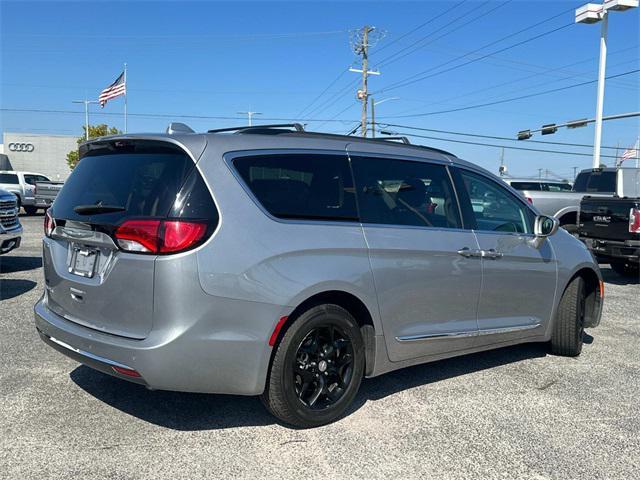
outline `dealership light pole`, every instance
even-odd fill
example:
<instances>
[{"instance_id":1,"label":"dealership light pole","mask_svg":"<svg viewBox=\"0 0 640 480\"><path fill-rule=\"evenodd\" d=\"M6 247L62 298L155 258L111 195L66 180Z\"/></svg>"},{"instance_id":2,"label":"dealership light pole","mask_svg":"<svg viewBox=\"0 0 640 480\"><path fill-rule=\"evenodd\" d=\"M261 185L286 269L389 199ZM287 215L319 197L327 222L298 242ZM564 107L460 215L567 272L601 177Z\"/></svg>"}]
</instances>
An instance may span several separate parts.
<instances>
[{"instance_id":1,"label":"dealership light pole","mask_svg":"<svg viewBox=\"0 0 640 480\"><path fill-rule=\"evenodd\" d=\"M600 151L602 132L602 123L605 80L606 61L607 45L608 11L622 11L638 7L640 1L636 0L605 0L602 5L590 3L584 5L575 11L575 22L589 24L601 22L600 48L596 113L594 143L593 168L598 168L600 165Z\"/></svg>"},{"instance_id":2,"label":"dealership light pole","mask_svg":"<svg viewBox=\"0 0 640 480\"><path fill-rule=\"evenodd\" d=\"M253 126L252 123L252 119L254 115L262 115L262 113L260 112L252 111L248 110L250 111L240 112L236 112L239 114L247 115L248 117L248 122L250 127Z\"/></svg>"},{"instance_id":3,"label":"dealership light pole","mask_svg":"<svg viewBox=\"0 0 640 480\"><path fill-rule=\"evenodd\" d=\"M375 138L375 106L376 106L385 102L394 100L398 100L401 98L399 97L390 97L382 100L376 101L375 102L373 97L370 97L371 101L371 126L372 138Z\"/></svg>"},{"instance_id":4,"label":"dealership light pole","mask_svg":"<svg viewBox=\"0 0 640 480\"><path fill-rule=\"evenodd\" d=\"M82 100L75 100L71 102L74 103L84 104L85 112L85 139L89 141L89 124L88 105L91 104L98 104L99 102L95 100L91 100L86 99Z\"/></svg>"}]
</instances>

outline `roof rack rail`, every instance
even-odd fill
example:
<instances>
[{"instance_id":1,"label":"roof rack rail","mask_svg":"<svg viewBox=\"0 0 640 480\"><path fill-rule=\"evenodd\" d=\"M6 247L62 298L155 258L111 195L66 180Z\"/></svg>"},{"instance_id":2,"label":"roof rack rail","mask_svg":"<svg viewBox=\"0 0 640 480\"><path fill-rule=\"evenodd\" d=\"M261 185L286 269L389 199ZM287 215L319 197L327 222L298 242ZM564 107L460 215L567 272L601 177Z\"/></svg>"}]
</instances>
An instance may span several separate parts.
<instances>
[{"instance_id":1,"label":"roof rack rail","mask_svg":"<svg viewBox=\"0 0 640 480\"><path fill-rule=\"evenodd\" d=\"M217 129L208 130L208 133L218 133L235 131L238 132L245 132L250 131L275 129L284 128L291 128L298 132L304 132L305 130L302 124L298 123L291 123L289 124L278 124L256 125L248 126L232 127Z\"/></svg>"},{"instance_id":2,"label":"roof rack rail","mask_svg":"<svg viewBox=\"0 0 640 480\"><path fill-rule=\"evenodd\" d=\"M405 136L388 136L386 137L379 137L373 138L373 140L380 141L399 141L405 144L411 145L411 143L409 139ZM385 132L381 132L381 133L386 134Z\"/></svg>"}]
</instances>

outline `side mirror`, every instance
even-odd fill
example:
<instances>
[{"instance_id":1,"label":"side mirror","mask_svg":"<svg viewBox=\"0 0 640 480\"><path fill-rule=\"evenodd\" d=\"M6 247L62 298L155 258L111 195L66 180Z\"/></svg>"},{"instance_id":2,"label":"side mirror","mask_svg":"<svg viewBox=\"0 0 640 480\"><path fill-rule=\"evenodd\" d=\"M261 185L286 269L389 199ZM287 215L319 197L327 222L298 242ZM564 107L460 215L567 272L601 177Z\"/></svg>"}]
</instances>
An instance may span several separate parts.
<instances>
[{"instance_id":1,"label":"side mirror","mask_svg":"<svg viewBox=\"0 0 640 480\"><path fill-rule=\"evenodd\" d=\"M543 244L544 239L556 233L559 227L559 221L554 217L544 215L540 215L535 218L534 225L534 233L535 237L532 241L532 243L535 248L539 248Z\"/></svg>"}]
</instances>

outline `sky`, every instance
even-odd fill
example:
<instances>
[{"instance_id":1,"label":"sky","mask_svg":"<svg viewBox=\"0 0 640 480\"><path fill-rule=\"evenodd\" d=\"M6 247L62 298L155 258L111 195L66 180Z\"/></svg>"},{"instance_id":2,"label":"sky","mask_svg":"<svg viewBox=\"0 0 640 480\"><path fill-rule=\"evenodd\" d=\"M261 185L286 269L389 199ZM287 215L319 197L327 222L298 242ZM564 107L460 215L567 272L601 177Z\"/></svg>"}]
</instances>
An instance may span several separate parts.
<instances>
[{"instance_id":1,"label":"sky","mask_svg":"<svg viewBox=\"0 0 640 480\"><path fill-rule=\"evenodd\" d=\"M538 176L540 171L552 177L572 178L574 169L590 168L594 130L593 125L577 129L560 128L555 135L535 135L531 140L586 145L576 146L514 141L407 129L411 127L478 135L514 138L518 131L595 116L600 25L574 24L574 10L582 1L465 0L408 2L396 1L297 2L187 1L36 2L0 0L0 131L80 135L84 121L83 107L71 101L97 98L101 90L115 80L127 62L128 132L163 132L170 121L184 121L196 131L247 124L247 116L238 112L255 111L254 124L299 120L310 130L346 133L358 124L362 108L356 96L360 74L347 71L350 66L359 67L360 58L352 50L354 34L365 25L375 27L369 54L370 68L381 73L369 76L369 92L376 102L376 121L404 127L380 126L385 131L416 134L434 138L411 138L412 142L444 149L496 172L500 163L501 146L578 153L583 155L504 149L504 161L511 175ZM606 82L604 115L640 111L640 73L628 73L640 69L640 9L610 13L608 41L607 76L625 74ZM634 144L640 132L639 117L603 122L603 162L612 165L615 154ZM122 97L104 106L90 105L90 122L124 128Z\"/></svg>"}]
</instances>

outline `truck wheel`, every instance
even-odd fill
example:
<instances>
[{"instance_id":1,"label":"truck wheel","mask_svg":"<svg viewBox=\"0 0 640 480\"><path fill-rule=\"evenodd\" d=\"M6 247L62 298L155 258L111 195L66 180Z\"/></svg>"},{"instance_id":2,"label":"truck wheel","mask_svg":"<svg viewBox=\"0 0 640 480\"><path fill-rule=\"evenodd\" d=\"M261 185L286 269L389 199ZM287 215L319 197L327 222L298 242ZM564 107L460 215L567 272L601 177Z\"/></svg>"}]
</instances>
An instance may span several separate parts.
<instances>
[{"instance_id":1,"label":"truck wheel","mask_svg":"<svg viewBox=\"0 0 640 480\"><path fill-rule=\"evenodd\" d=\"M36 214L38 209L36 207L32 206L25 206L24 209L27 215L30 216L34 215Z\"/></svg>"},{"instance_id":2,"label":"truck wheel","mask_svg":"<svg viewBox=\"0 0 640 480\"><path fill-rule=\"evenodd\" d=\"M311 308L298 317L287 330L276 349L266 387L261 399L271 413L287 424L304 428L315 427L332 422L343 414L355 398L363 376L365 361L364 344L357 321L344 309L334 304L325 304Z\"/></svg>"},{"instance_id":3,"label":"truck wheel","mask_svg":"<svg viewBox=\"0 0 640 480\"><path fill-rule=\"evenodd\" d=\"M640 264L631 263L626 261L622 259L611 259L610 264L611 268L619 275L626 277L634 277L638 278L640 275Z\"/></svg>"},{"instance_id":4,"label":"truck wheel","mask_svg":"<svg viewBox=\"0 0 640 480\"><path fill-rule=\"evenodd\" d=\"M566 356L577 356L581 353L583 342L585 311L586 302L584 280L580 277L575 277L567 287L560 301L553 328L550 345L552 354Z\"/></svg>"}]
</instances>

